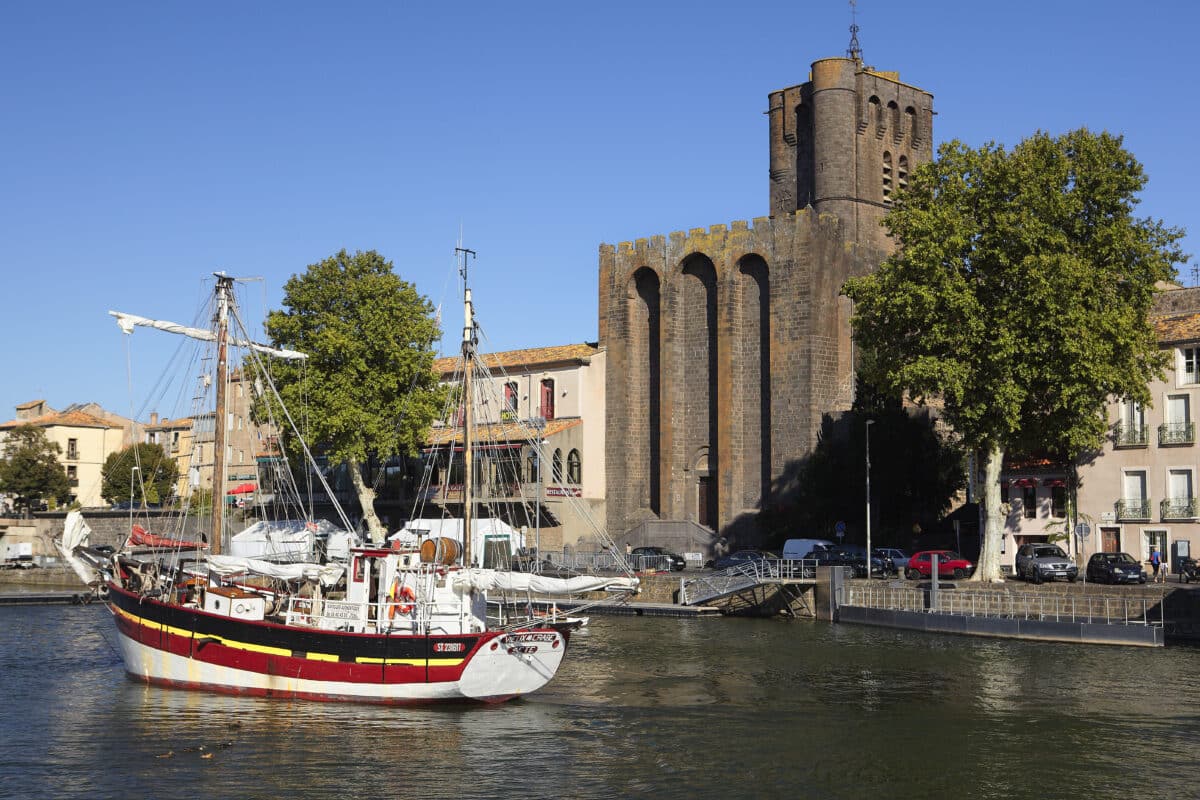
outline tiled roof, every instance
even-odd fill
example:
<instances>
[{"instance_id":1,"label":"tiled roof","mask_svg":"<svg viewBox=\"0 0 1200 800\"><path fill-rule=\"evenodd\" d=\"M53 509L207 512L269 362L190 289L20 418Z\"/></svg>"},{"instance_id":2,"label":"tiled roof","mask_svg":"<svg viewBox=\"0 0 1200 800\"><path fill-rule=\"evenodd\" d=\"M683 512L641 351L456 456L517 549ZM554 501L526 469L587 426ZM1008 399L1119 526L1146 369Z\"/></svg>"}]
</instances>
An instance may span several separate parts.
<instances>
[{"instance_id":1,"label":"tiled roof","mask_svg":"<svg viewBox=\"0 0 1200 800\"><path fill-rule=\"evenodd\" d=\"M1188 313L1157 316L1152 319L1158 341L1162 344L1170 344L1182 342L1200 340L1200 312L1190 312Z\"/></svg>"},{"instance_id":2,"label":"tiled roof","mask_svg":"<svg viewBox=\"0 0 1200 800\"><path fill-rule=\"evenodd\" d=\"M153 431L174 428L191 428L194 421L190 418L180 418L173 420L160 420L157 424L145 426L146 430Z\"/></svg>"},{"instance_id":3,"label":"tiled roof","mask_svg":"<svg viewBox=\"0 0 1200 800\"><path fill-rule=\"evenodd\" d=\"M573 344L515 350L481 355L480 357L490 370L501 369L508 371L523 369L529 369L584 360L594 356L599 350L597 345L586 343ZM452 374L459 370L462 360L460 356L436 359L434 363L434 372L443 375Z\"/></svg>"},{"instance_id":4,"label":"tiled roof","mask_svg":"<svg viewBox=\"0 0 1200 800\"><path fill-rule=\"evenodd\" d=\"M66 412L49 414L26 420L13 420L0 425L0 429L9 429L24 425L32 425L40 427L62 426L67 427L116 428L121 426L112 424L91 414L80 411L70 411Z\"/></svg>"},{"instance_id":5,"label":"tiled roof","mask_svg":"<svg viewBox=\"0 0 1200 800\"><path fill-rule=\"evenodd\" d=\"M15 407L18 411L36 406L45 402L45 400L34 400L24 403L20 404Z\"/></svg>"},{"instance_id":6,"label":"tiled roof","mask_svg":"<svg viewBox=\"0 0 1200 800\"><path fill-rule=\"evenodd\" d=\"M533 432L528 426L516 421L480 425L476 432L476 438L482 442L526 442L532 438ZM462 443L462 427L449 427L433 428L426 441L427 446L443 445L451 442ZM549 437L582 423L580 418L547 420L543 435Z\"/></svg>"}]
</instances>

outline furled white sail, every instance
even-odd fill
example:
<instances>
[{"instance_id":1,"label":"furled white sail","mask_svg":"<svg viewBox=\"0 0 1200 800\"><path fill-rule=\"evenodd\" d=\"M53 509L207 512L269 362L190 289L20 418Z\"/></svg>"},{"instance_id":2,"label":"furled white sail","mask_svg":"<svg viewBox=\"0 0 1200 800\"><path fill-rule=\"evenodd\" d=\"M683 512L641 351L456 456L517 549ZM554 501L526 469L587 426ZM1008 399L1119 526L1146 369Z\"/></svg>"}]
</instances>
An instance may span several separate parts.
<instances>
[{"instance_id":1,"label":"furled white sail","mask_svg":"<svg viewBox=\"0 0 1200 800\"><path fill-rule=\"evenodd\" d=\"M476 569L454 572L451 578L456 589L524 591L549 595L571 595L591 591L617 591L636 592L640 583L637 578L586 575L569 578L557 578L530 573Z\"/></svg>"},{"instance_id":2,"label":"furled white sail","mask_svg":"<svg viewBox=\"0 0 1200 800\"><path fill-rule=\"evenodd\" d=\"M289 563L283 564L256 559L233 556L208 556L205 560L210 569L220 575L227 576L248 572L269 577L286 580L301 580L319 581L326 586L332 586L336 584L346 569L340 564Z\"/></svg>"},{"instance_id":3,"label":"furled white sail","mask_svg":"<svg viewBox=\"0 0 1200 800\"><path fill-rule=\"evenodd\" d=\"M156 329L205 341L216 341L216 333L211 330L195 328L172 322L152 319L117 311L110 310L108 313L116 318L119 325L124 333L131 334L135 326L151 327ZM244 347L281 358L297 360L307 358L306 354L296 351L276 348L246 340L231 339L228 344L239 347Z\"/></svg>"}]
</instances>

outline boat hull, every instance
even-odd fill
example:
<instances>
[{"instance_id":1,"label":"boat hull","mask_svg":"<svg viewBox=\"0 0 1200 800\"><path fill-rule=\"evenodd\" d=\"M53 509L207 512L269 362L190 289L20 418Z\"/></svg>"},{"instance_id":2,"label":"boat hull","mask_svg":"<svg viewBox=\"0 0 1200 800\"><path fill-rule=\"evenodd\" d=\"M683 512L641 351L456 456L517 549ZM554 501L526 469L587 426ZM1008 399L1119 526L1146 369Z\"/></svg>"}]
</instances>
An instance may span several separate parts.
<instances>
[{"instance_id":1,"label":"boat hull","mask_svg":"<svg viewBox=\"0 0 1200 800\"><path fill-rule=\"evenodd\" d=\"M143 598L110 584L109 601L126 670L133 678L153 684L242 695L390 704L416 704L463 701L500 702L538 690L552 679L561 663L567 644L566 635L548 627L513 632L497 631L458 635L366 634L336 632L226 617L195 609Z\"/></svg>"}]
</instances>

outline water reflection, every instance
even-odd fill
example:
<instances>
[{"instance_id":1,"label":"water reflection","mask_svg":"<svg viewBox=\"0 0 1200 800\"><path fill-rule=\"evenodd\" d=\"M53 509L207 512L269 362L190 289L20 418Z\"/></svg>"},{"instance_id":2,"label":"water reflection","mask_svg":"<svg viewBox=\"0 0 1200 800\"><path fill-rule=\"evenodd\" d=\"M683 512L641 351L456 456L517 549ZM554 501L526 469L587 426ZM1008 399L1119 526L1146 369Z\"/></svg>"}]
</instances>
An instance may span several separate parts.
<instances>
[{"instance_id":1,"label":"water reflection","mask_svg":"<svg viewBox=\"0 0 1200 800\"><path fill-rule=\"evenodd\" d=\"M1160 651L980 640L782 620L678 620L593 618L589 634L575 637L562 671L545 690L525 700L493 707L466 706L402 709L232 697L149 687L125 679L111 643L111 621L100 607L0 608L0 680L11 702L0 706L0 736L29 746L0 750L1 792L18 797L308 797L326 794L426 798L549 797L610 798L654 794L656 798L801 797L1056 797L1083 792L1100 799L1129 793L1119 777L1151 762L1163 772L1155 784L1139 784L1139 796L1194 797L1188 777L1200 748L1200 720L1190 699L1200 651L1172 648Z\"/></svg>"}]
</instances>

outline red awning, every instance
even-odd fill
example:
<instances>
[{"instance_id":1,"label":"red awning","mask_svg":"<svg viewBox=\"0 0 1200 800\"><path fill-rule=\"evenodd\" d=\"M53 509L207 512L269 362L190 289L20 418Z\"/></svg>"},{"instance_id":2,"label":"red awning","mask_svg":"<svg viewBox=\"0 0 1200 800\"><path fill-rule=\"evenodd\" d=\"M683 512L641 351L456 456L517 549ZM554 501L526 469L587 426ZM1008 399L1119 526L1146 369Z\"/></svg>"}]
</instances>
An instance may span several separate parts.
<instances>
[{"instance_id":1,"label":"red awning","mask_svg":"<svg viewBox=\"0 0 1200 800\"><path fill-rule=\"evenodd\" d=\"M1036 487L1037 481L1032 478L1021 478L1019 479L1012 479L1009 483L1013 486L1021 488L1027 488Z\"/></svg>"},{"instance_id":2,"label":"red awning","mask_svg":"<svg viewBox=\"0 0 1200 800\"><path fill-rule=\"evenodd\" d=\"M227 494L231 495L253 493L256 489L256 484L252 483L243 483L228 491Z\"/></svg>"},{"instance_id":3,"label":"red awning","mask_svg":"<svg viewBox=\"0 0 1200 800\"><path fill-rule=\"evenodd\" d=\"M1065 486L1065 480L1060 478L1043 479L1043 486L1060 488Z\"/></svg>"}]
</instances>

